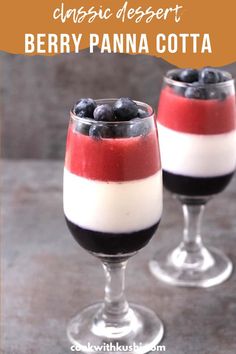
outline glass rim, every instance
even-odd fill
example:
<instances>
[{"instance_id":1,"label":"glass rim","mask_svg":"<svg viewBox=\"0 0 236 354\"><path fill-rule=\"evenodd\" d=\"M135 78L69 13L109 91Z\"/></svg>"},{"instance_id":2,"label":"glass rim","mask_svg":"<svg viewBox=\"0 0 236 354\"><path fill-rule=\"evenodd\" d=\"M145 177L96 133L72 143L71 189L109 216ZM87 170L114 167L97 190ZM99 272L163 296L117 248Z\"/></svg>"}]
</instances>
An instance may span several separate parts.
<instances>
[{"instance_id":1,"label":"glass rim","mask_svg":"<svg viewBox=\"0 0 236 354\"><path fill-rule=\"evenodd\" d=\"M168 70L164 76L164 83L171 84L169 85L174 85L180 87L192 87L194 83L190 83L178 81L168 77L168 75L182 69L175 68L177 69L174 69ZM230 86L235 83L235 79L234 78L230 78L229 80L216 83L203 83L199 82L199 87L225 87ZM230 73L225 70L221 70L221 72L222 72L228 76L229 74Z\"/></svg>"},{"instance_id":2,"label":"glass rim","mask_svg":"<svg viewBox=\"0 0 236 354\"><path fill-rule=\"evenodd\" d=\"M70 116L74 121L78 121L89 124L104 125L127 124L127 125L148 120L154 116L155 112L153 108L149 104L139 101L133 100L138 106L146 108L149 114L148 116L143 118L138 117L128 120L122 121L116 120L118 121L96 121L95 119L88 117L80 117L75 114L73 110L73 107L70 111ZM107 98L103 99L94 99L94 101L98 104L103 104L107 103L108 104L114 102L118 100L118 98Z\"/></svg>"}]
</instances>

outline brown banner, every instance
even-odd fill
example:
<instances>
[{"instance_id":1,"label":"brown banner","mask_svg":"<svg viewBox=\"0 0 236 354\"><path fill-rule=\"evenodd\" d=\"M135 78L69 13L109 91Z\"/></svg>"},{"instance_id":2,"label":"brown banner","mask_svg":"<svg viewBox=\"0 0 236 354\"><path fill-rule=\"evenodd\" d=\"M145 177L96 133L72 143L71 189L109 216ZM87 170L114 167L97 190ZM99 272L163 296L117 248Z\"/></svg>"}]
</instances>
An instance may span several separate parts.
<instances>
[{"instance_id":1,"label":"brown banner","mask_svg":"<svg viewBox=\"0 0 236 354\"><path fill-rule=\"evenodd\" d=\"M135 54L145 54L160 57L178 66L189 66L200 67L206 65L220 66L236 60L235 20L236 14L236 0L217 1L213 0L200 0L196 1L190 0L158 0L128 1L122 0L80 1L70 0L42 1L23 0L15 2L3 0L1 7L1 18L0 23L1 29L0 50L8 52L29 55L53 55L62 53L73 52L77 53L87 47L92 54L97 46L102 53L117 52Z\"/></svg>"}]
</instances>

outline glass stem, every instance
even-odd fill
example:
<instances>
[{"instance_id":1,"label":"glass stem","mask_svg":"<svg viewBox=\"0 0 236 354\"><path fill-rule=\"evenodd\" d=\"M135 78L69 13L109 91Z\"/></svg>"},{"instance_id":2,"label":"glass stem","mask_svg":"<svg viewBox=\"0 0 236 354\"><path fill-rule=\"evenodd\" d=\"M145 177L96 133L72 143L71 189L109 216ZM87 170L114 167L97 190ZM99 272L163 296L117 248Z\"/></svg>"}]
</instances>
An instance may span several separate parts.
<instances>
[{"instance_id":1,"label":"glass stem","mask_svg":"<svg viewBox=\"0 0 236 354\"><path fill-rule=\"evenodd\" d=\"M105 274L106 281L105 290L105 294L103 312L103 317L107 320L112 319L116 321L119 319L121 320L125 318L129 310L129 306L124 293L125 283L125 271L127 263L127 260L117 261L103 260L103 266Z\"/></svg>"},{"instance_id":2,"label":"glass stem","mask_svg":"<svg viewBox=\"0 0 236 354\"><path fill-rule=\"evenodd\" d=\"M182 206L184 218L183 244L184 248L188 252L194 253L200 251L202 244L201 231L203 212L204 214L205 205L203 204L199 204L191 205L183 203L182 202Z\"/></svg>"}]
</instances>

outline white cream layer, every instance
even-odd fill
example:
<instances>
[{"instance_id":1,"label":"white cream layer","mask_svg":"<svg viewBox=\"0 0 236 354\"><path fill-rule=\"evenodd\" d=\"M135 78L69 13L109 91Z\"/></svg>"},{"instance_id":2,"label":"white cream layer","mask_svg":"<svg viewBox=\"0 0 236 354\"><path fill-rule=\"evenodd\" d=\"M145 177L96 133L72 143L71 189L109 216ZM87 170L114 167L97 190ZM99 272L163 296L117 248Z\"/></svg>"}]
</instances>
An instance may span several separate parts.
<instances>
[{"instance_id":1,"label":"white cream layer","mask_svg":"<svg viewBox=\"0 0 236 354\"><path fill-rule=\"evenodd\" d=\"M137 180L124 182L107 182L92 180L77 176L71 173L65 168L64 171L64 187L63 192L64 212L66 217L73 223L83 228L101 232L120 233L127 233L144 229L153 225L160 220L162 212L162 172L160 171L149 177Z\"/></svg>"},{"instance_id":2,"label":"white cream layer","mask_svg":"<svg viewBox=\"0 0 236 354\"><path fill-rule=\"evenodd\" d=\"M227 133L212 135L202 135L179 132L165 127L161 124L157 123L161 155L162 169L175 174L196 177L211 177L224 175L233 172L236 167L236 131L232 131Z\"/></svg>"}]
</instances>

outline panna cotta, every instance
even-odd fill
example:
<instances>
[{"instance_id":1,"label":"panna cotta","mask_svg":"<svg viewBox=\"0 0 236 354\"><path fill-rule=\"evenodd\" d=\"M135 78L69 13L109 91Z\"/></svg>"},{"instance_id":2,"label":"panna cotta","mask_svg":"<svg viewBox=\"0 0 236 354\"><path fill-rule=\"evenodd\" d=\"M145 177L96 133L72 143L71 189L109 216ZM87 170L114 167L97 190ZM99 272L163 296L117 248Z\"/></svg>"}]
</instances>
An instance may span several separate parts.
<instances>
[{"instance_id":1,"label":"panna cotta","mask_svg":"<svg viewBox=\"0 0 236 354\"><path fill-rule=\"evenodd\" d=\"M174 70L167 74L166 83L162 91L159 104L157 122L164 179L164 184L172 193L195 196L210 195L221 192L229 182L236 168L236 132L235 109L235 95L232 89L230 74L215 69L205 68L200 71L194 70Z\"/></svg>"},{"instance_id":2,"label":"panna cotta","mask_svg":"<svg viewBox=\"0 0 236 354\"><path fill-rule=\"evenodd\" d=\"M145 246L157 229L162 213L162 176L157 135L154 118L150 118L151 112L139 110L137 102L137 111L131 119L133 109L123 109L122 102L118 100L111 111L111 104L104 108L102 104L98 104L93 111L94 117L85 118L76 116L76 108L72 113L68 132L64 173L64 184L63 193L65 217L70 230L79 244L90 251L105 254L114 254L134 252ZM99 119L102 115L106 120Z\"/></svg>"}]
</instances>

